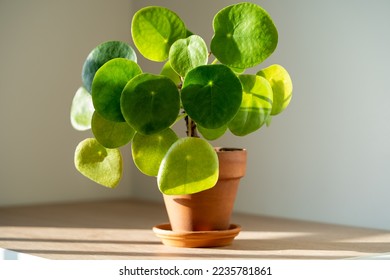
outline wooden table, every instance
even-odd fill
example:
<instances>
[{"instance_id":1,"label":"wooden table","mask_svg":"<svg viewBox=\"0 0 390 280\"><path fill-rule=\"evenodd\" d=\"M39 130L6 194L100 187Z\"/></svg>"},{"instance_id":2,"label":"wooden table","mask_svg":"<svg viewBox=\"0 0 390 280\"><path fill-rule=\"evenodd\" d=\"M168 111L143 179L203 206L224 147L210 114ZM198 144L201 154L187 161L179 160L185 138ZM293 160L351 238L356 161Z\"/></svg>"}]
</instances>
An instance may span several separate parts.
<instances>
[{"instance_id":1,"label":"wooden table","mask_svg":"<svg viewBox=\"0 0 390 280\"><path fill-rule=\"evenodd\" d=\"M151 230L154 225L168 221L163 204L129 200L95 202L0 208L0 247L49 259L103 259L107 260L116 259L280 259L335 259L359 257L390 252L390 231L375 230L300 221L270 217L239 214L233 214L232 222L242 225L242 230L231 246L217 248L176 248L163 245Z\"/></svg>"}]
</instances>

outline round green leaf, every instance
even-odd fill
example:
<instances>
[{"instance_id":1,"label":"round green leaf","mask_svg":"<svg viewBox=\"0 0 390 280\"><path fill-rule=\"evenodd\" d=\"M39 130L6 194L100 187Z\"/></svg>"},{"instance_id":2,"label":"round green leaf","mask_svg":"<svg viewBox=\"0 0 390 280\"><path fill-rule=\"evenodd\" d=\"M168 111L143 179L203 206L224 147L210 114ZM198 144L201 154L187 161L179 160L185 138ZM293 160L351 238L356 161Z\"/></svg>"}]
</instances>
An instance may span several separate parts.
<instances>
[{"instance_id":1,"label":"round green leaf","mask_svg":"<svg viewBox=\"0 0 390 280\"><path fill-rule=\"evenodd\" d=\"M169 78L177 85L179 85L181 82L180 76L173 70L171 66L170 61L167 61L164 65L162 69L161 70L160 75L161 75L165 76Z\"/></svg>"},{"instance_id":2,"label":"round green leaf","mask_svg":"<svg viewBox=\"0 0 390 280\"><path fill-rule=\"evenodd\" d=\"M122 158L119 149L107 149L100 144L95 138L88 138L79 143L77 147L76 146L74 161L76 169L82 174L88 178L104 186L111 188L116 187L120 180L122 175Z\"/></svg>"},{"instance_id":3,"label":"round green leaf","mask_svg":"<svg viewBox=\"0 0 390 280\"><path fill-rule=\"evenodd\" d=\"M177 40L186 37L187 31L184 23L175 12L163 7L150 6L139 10L134 16L132 21L131 30L134 43L142 55L147 58L154 61L163 61L167 59L171 45Z\"/></svg>"},{"instance_id":4,"label":"round green leaf","mask_svg":"<svg viewBox=\"0 0 390 280\"><path fill-rule=\"evenodd\" d=\"M177 194L190 194L199 192L213 187L217 183L219 172L219 166L217 154L211 145L206 141L200 138L186 137L178 140L170 147L160 166L157 179L159 188L162 193L170 195Z\"/></svg>"},{"instance_id":5,"label":"round green leaf","mask_svg":"<svg viewBox=\"0 0 390 280\"><path fill-rule=\"evenodd\" d=\"M117 148L125 145L131 141L136 131L125 122L115 122L107 120L95 111L92 118L92 131L97 141L102 145L107 148Z\"/></svg>"},{"instance_id":6,"label":"round green leaf","mask_svg":"<svg viewBox=\"0 0 390 280\"><path fill-rule=\"evenodd\" d=\"M271 115L276 115L282 112L289 104L291 100L293 87L292 81L286 69L279 65L272 65L260 71L256 74L261 76L268 80L272 88L273 92L273 106L272 110Z\"/></svg>"},{"instance_id":7,"label":"round green leaf","mask_svg":"<svg viewBox=\"0 0 390 280\"><path fill-rule=\"evenodd\" d=\"M92 97L95 110L103 117L108 120L119 122L124 122L120 107L120 100L122 91L129 80L143 72L141 69L135 62L122 58L117 58L109 61L102 66L96 73L92 86Z\"/></svg>"},{"instance_id":8,"label":"round green leaf","mask_svg":"<svg viewBox=\"0 0 390 280\"><path fill-rule=\"evenodd\" d=\"M175 121L179 113L180 107L180 102L179 93L177 87L172 81L172 80L164 76L160 76L149 74L141 74L129 81L123 91L121 99L121 107L124 118L137 132L147 135L159 132L171 126Z\"/></svg>"},{"instance_id":9,"label":"round green leaf","mask_svg":"<svg viewBox=\"0 0 390 280\"><path fill-rule=\"evenodd\" d=\"M169 54L169 59L172 67L180 76L184 77L187 73L189 71L198 66L207 64L208 60L208 52L206 44L201 37L196 35L193 35L184 39L180 39L175 42L170 49Z\"/></svg>"},{"instance_id":10,"label":"round green leaf","mask_svg":"<svg viewBox=\"0 0 390 280\"><path fill-rule=\"evenodd\" d=\"M272 89L268 81L262 77L254 75L240 75L239 78L243 86L243 99L239 110L235 117L228 125L229 128L232 133L238 136L243 136L255 131L261 127L267 120L271 112L273 100L273 96Z\"/></svg>"},{"instance_id":11,"label":"round green leaf","mask_svg":"<svg viewBox=\"0 0 390 280\"><path fill-rule=\"evenodd\" d=\"M76 92L72 102L70 115L71 119L71 124L76 130L83 131L87 130L91 128L91 120L94 109L91 96L89 92L83 87L80 87Z\"/></svg>"},{"instance_id":12,"label":"round green leaf","mask_svg":"<svg viewBox=\"0 0 390 280\"><path fill-rule=\"evenodd\" d=\"M108 61L114 58L126 58L135 62L137 62L136 52L126 43L118 41L109 41L99 45L90 52L85 61L83 65L82 72L82 81L85 88L91 93L92 87L92 82L96 72L100 67Z\"/></svg>"},{"instance_id":13,"label":"round green leaf","mask_svg":"<svg viewBox=\"0 0 390 280\"><path fill-rule=\"evenodd\" d=\"M220 138L226 132L227 128L227 126L225 125L219 128L215 129L210 129L204 128L198 125L197 124L197 128L204 138L211 141Z\"/></svg>"},{"instance_id":14,"label":"round green leaf","mask_svg":"<svg viewBox=\"0 0 390 280\"><path fill-rule=\"evenodd\" d=\"M150 135L145 135L138 133L135 134L132 144L132 156L135 164L140 171L149 176L157 176L160 165L162 160L171 146L178 138L174 131L169 128L158 133Z\"/></svg>"},{"instance_id":15,"label":"round green leaf","mask_svg":"<svg viewBox=\"0 0 390 280\"><path fill-rule=\"evenodd\" d=\"M181 95L183 106L188 115L197 123L204 128L213 129L219 128L227 124L235 115L240 106L242 97L242 89L240 81L230 68L224 65L218 64L214 65L208 65L200 66L188 72L183 84Z\"/></svg>"},{"instance_id":16,"label":"round green leaf","mask_svg":"<svg viewBox=\"0 0 390 280\"><path fill-rule=\"evenodd\" d=\"M239 3L225 8L218 12L214 18L213 27L215 33L211 42L211 51L220 62L230 66L242 69L254 66L262 62L273 53L277 45L278 39L278 35L277 30L270 16L264 9L257 5L252 3Z\"/></svg>"}]
</instances>

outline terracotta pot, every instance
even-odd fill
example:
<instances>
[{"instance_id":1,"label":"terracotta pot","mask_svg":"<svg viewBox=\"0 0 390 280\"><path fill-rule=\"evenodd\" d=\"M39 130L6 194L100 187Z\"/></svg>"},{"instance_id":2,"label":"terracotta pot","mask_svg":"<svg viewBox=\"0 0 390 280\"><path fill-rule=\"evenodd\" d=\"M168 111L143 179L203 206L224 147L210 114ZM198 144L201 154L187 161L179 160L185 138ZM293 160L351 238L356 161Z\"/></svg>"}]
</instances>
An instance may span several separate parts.
<instances>
[{"instance_id":1,"label":"terracotta pot","mask_svg":"<svg viewBox=\"0 0 390 280\"><path fill-rule=\"evenodd\" d=\"M197 193L189 195L164 195L164 200L171 226L172 231L177 232L229 230L230 224L230 220L240 179L245 175L247 154L246 149L216 148L219 160L219 179L217 183L213 188Z\"/></svg>"}]
</instances>

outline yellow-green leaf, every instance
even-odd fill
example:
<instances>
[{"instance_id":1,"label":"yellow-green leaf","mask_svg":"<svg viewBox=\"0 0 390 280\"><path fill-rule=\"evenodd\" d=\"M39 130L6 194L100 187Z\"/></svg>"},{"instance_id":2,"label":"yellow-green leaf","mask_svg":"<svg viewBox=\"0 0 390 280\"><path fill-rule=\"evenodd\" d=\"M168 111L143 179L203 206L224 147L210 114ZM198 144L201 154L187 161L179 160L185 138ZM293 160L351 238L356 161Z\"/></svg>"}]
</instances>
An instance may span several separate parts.
<instances>
[{"instance_id":1,"label":"yellow-green leaf","mask_svg":"<svg viewBox=\"0 0 390 280\"><path fill-rule=\"evenodd\" d=\"M102 185L111 188L115 188L121 179L122 173L122 158L119 149L108 149L104 147L94 138L87 138L78 144L75 151L74 163L77 170L86 177Z\"/></svg>"},{"instance_id":2,"label":"yellow-green leaf","mask_svg":"<svg viewBox=\"0 0 390 280\"><path fill-rule=\"evenodd\" d=\"M170 195L177 194L190 194L199 192L213 187L217 182L219 174L219 166L217 154L212 146L205 139L190 137L186 137L178 140L170 147L160 166L157 179L159 188L162 193Z\"/></svg>"},{"instance_id":3,"label":"yellow-green leaf","mask_svg":"<svg viewBox=\"0 0 390 280\"><path fill-rule=\"evenodd\" d=\"M83 131L87 130L91 128L91 120L94 109L92 101L92 98L90 94L84 87L80 87L76 92L72 102L70 115L71 119L71 124L76 130Z\"/></svg>"},{"instance_id":4,"label":"yellow-green leaf","mask_svg":"<svg viewBox=\"0 0 390 280\"><path fill-rule=\"evenodd\" d=\"M289 74L285 68L279 65L275 64L268 67L258 72L257 75L261 76L268 80L272 88L273 92L273 105L271 115L276 115L282 112L289 104L291 100L293 87L292 81Z\"/></svg>"},{"instance_id":5,"label":"yellow-green leaf","mask_svg":"<svg viewBox=\"0 0 390 280\"><path fill-rule=\"evenodd\" d=\"M174 131L169 128L158 133L150 135L145 135L138 133L134 137L132 143L132 156L135 164L140 171L145 174L149 176L157 176L160 165L162 160L171 146L178 138Z\"/></svg>"},{"instance_id":6,"label":"yellow-green leaf","mask_svg":"<svg viewBox=\"0 0 390 280\"><path fill-rule=\"evenodd\" d=\"M163 61L167 59L171 45L177 40L187 36L187 30L184 23L177 14L167 8L154 6L150 6L139 10L133 17L131 28L133 40L137 48L143 56L153 61Z\"/></svg>"}]
</instances>

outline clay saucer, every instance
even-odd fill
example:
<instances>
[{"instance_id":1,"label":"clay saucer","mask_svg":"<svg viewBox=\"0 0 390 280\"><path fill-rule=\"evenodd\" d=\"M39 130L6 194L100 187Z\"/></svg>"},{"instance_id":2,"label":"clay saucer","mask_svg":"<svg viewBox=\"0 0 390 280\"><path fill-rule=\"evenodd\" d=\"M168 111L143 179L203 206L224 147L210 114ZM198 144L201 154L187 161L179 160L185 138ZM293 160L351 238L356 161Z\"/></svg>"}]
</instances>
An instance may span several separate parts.
<instances>
[{"instance_id":1,"label":"clay saucer","mask_svg":"<svg viewBox=\"0 0 390 280\"><path fill-rule=\"evenodd\" d=\"M171 230L170 224L161 224L153 227L154 234L161 239L163 244L165 245L177 247L197 248L206 247L218 247L230 245L233 241L233 240L239 233L241 229L241 226L234 224L230 225L229 229L225 230L209 231L195 231L175 232Z\"/></svg>"}]
</instances>

